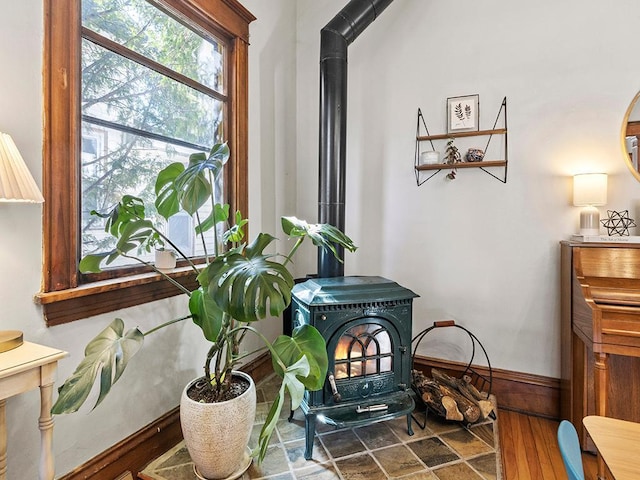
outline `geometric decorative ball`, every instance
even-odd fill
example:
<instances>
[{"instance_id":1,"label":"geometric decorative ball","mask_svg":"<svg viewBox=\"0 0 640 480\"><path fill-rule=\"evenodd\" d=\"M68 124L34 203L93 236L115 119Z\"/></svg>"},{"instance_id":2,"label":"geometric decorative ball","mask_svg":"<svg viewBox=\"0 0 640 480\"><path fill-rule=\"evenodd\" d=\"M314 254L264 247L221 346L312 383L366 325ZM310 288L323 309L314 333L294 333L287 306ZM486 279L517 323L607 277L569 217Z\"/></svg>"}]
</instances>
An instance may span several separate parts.
<instances>
[{"instance_id":1,"label":"geometric decorative ball","mask_svg":"<svg viewBox=\"0 0 640 480\"><path fill-rule=\"evenodd\" d=\"M629 228L637 226L636 225L635 221L629 217L629 213L628 210L620 211L607 210L608 218L600 221L607 230L609 236L629 236Z\"/></svg>"}]
</instances>

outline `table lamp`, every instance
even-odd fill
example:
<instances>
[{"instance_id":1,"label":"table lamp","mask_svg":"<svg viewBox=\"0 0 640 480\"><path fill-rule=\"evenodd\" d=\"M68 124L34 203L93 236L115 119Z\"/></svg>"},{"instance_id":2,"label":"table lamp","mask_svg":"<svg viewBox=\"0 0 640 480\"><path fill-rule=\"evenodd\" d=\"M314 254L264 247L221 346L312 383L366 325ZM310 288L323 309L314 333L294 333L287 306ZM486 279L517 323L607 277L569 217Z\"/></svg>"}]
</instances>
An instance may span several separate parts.
<instances>
[{"instance_id":1,"label":"table lamp","mask_svg":"<svg viewBox=\"0 0 640 480\"><path fill-rule=\"evenodd\" d=\"M574 175L573 180L573 205L584 207L580 214L580 235L599 235L600 232L599 213L597 206L605 205L607 200L607 174L599 173L587 173Z\"/></svg>"},{"instance_id":2,"label":"table lamp","mask_svg":"<svg viewBox=\"0 0 640 480\"><path fill-rule=\"evenodd\" d=\"M0 132L0 202L15 202L42 203L44 199L38 187L30 173L13 140L10 135ZM22 332L15 330L0 330L0 353L20 346L23 342Z\"/></svg>"}]
</instances>

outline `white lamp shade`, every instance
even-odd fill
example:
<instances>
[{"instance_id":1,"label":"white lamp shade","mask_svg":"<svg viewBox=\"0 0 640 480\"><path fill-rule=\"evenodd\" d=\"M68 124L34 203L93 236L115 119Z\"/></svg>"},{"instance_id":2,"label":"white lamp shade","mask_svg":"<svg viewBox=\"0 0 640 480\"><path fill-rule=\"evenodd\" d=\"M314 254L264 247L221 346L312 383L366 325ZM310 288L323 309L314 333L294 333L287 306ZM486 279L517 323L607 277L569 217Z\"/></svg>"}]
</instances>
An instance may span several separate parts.
<instances>
[{"instance_id":1,"label":"white lamp shade","mask_svg":"<svg viewBox=\"0 0 640 480\"><path fill-rule=\"evenodd\" d=\"M607 202L607 174L600 173L574 174L573 181L573 204L576 206L594 206L605 205Z\"/></svg>"},{"instance_id":2,"label":"white lamp shade","mask_svg":"<svg viewBox=\"0 0 640 480\"><path fill-rule=\"evenodd\" d=\"M10 135L0 132L0 202L20 202L43 203L44 199L38 187L30 173L13 140Z\"/></svg>"}]
</instances>

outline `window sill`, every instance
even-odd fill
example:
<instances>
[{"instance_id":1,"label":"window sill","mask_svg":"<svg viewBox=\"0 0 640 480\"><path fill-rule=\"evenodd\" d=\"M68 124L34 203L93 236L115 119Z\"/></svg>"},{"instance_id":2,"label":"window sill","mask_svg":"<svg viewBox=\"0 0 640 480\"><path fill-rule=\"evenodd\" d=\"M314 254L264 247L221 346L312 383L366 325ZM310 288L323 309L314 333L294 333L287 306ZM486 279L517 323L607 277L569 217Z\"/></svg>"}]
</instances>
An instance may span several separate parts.
<instances>
[{"instance_id":1,"label":"window sill","mask_svg":"<svg viewBox=\"0 0 640 480\"><path fill-rule=\"evenodd\" d=\"M105 280L70 289L51 292L42 292L35 295L35 301L43 306L43 312L47 326L54 326L93 316L174 296L182 293L161 275L154 272L124 278ZM181 267L174 270L170 273L171 277L190 290L195 290L198 286L196 275L191 267Z\"/></svg>"}]
</instances>

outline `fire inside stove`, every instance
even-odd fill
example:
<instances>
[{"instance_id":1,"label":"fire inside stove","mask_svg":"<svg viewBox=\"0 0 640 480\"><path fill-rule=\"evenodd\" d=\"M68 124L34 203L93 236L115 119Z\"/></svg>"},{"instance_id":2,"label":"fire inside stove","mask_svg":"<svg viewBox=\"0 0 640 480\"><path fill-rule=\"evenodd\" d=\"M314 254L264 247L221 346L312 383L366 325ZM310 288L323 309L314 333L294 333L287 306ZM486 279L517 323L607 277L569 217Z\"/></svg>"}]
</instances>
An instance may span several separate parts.
<instances>
[{"instance_id":1,"label":"fire inside stove","mask_svg":"<svg viewBox=\"0 0 640 480\"><path fill-rule=\"evenodd\" d=\"M396 283L380 277L354 277L314 278L298 285L293 289L292 310L294 326L309 325L316 327L326 341L329 360L327 378L323 389L306 393L300 407L305 415L306 458L311 459L316 420L339 428L358 426L403 416L407 416L407 430L412 433L410 415L414 407L410 386L412 313L412 302L416 295Z\"/></svg>"},{"instance_id":2,"label":"fire inside stove","mask_svg":"<svg viewBox=\"0 0 640 480\"><path fill-rule=\"evenodd\" d=\"M367 323L352 327L341 336L336 347L334 360L336 380L358 377L364 377L393 371L393 356L391 339L387 330L376 324Z\"/></svg>"}]
</instances>

